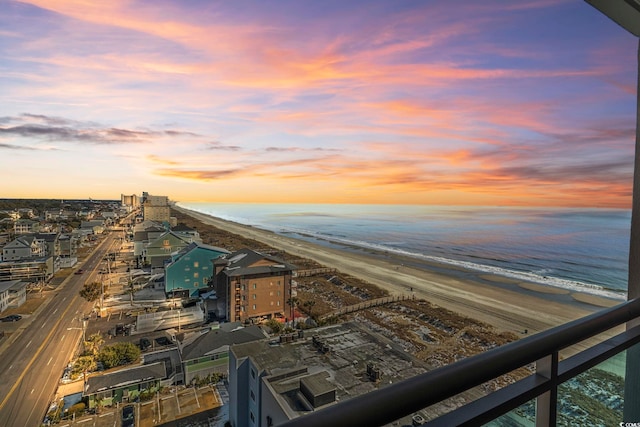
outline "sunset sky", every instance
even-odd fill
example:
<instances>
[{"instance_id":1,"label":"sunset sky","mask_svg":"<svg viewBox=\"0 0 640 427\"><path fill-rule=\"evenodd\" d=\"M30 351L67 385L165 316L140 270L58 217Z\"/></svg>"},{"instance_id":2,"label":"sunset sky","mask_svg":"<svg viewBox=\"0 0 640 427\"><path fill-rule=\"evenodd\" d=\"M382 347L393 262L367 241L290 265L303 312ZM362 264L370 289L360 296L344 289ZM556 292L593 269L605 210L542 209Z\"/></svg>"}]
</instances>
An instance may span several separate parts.
<instances>
[{"instance_id":1,"label":"sunset sky","mask_svg":"<svg viewBox=\"0 0 640 427\"><path fill-rule=\"evenodd\" d=\"M119 199L121 193L164 195L175 201L366 203L630 207L634 147L638 40L581 0L420 0L350 1L72 0L35 0L23 2L0 0L0 198Z\"/></svg>"}]
</instances>

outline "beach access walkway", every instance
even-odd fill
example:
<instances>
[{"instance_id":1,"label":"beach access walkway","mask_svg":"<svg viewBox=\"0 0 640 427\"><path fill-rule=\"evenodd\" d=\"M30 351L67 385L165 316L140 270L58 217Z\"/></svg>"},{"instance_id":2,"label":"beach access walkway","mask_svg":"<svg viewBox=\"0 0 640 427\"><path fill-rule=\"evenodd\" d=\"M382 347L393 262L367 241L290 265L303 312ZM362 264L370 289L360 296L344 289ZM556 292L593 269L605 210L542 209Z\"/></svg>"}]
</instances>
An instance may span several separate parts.
<instances>
[{"instance_id":1,"label":"beach access walkway","mask_svg":"<svg viewBox=\"0 0 640 427\"><path fill-rule=\"evenodd\" d=\"M411 300L415 300L415 295L393 295L395 296L390 296L374 299L364 301L357 304L346 306L332 311L323 315L318 318L319 321L324 321L330 318L339 316L374 307L389 304L400 301Z\"/></svg>"}]
</instances>

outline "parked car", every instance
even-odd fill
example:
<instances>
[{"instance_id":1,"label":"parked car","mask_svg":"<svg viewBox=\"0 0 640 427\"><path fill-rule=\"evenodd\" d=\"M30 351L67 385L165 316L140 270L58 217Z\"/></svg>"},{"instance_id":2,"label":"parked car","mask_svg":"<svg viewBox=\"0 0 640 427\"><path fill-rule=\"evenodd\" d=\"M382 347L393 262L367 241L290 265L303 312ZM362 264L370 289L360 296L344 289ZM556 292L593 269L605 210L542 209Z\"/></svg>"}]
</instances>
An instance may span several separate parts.
<instances>
[{"instance_id":1,"label":"parked car","mask_svg":"<svg viewBox=\"0 0 640 427\"><path fill-rule=\"evenodd\" d=\"M151 342L148 338L144 338L144 337L140 339L139 344L139 348L143 351L144 351L150 347L151 347Z\"/></svg>"},{"instance_id":2,"label":"parked car","mask_svg":"<svg viewBox=\"0 0 640 427\"><path fill-rule=\"evenodd\" d=\"M84 273L84 270L83 269L79 269L73 274L79 275Z\"/></svg>"},{"instance_id":3,"label":"parked car","mask_svg":"<svg viewBox=\"0 0 640 427\"><path fill-rule=\"evenodd\" d=\"M158 344L162 346L166 346L171 344L171 341L166 337L162 336L155 339L155 340Z\"/></svg>"},{"instance_id":4,"label":"parked car","mask_svg":"<svg viewBox=\"0 0 640 427\"><path fill-rule=\"evenodd\" d=\"M135 425L135 409L133 405L127 405L123 407L122 414L122 427L134 427Z\"/></svg>"},{"instance_id":5,"label":"parked car","mask_svg":"<svg viewBox=\"0 0 640 427\"><path fill-rule=\"evenodd\" d=\"M22 319L22 316L18 315L10 315L0 319L0 321L5 322L13 322L18 321Z\"/></svg>"}]
</instances>

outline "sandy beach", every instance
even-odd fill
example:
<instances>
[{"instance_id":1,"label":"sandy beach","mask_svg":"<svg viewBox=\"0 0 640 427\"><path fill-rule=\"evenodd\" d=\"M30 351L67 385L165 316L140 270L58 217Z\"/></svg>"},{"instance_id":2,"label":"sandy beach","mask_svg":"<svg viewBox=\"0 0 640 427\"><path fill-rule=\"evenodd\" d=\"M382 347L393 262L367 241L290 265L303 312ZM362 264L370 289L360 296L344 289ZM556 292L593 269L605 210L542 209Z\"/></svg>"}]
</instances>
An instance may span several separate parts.
<instances>
[{"instance_id":1,"label":"sandy beach","mask_svg":"<svg viewBox=\"0 0 640 427\"><path fill-rule=\"evenodd\" d=\"M393 295L411 294L461 315L488 323L499 330L513 332L518 334L539 332L595 312L603 307L615 305L622 302L585 294L573 293L567 290L531 283L525 283L509 278L448 266L434 264L430 267L427 263L384 253L376 253L358 250L336 249L280 235L253 227L216 218L178 207L173 207L178 211L191 216L204 223L257 241L288 253L313 260L325 266L336 269L387 290Z\"/></svg>"}]
</instances>

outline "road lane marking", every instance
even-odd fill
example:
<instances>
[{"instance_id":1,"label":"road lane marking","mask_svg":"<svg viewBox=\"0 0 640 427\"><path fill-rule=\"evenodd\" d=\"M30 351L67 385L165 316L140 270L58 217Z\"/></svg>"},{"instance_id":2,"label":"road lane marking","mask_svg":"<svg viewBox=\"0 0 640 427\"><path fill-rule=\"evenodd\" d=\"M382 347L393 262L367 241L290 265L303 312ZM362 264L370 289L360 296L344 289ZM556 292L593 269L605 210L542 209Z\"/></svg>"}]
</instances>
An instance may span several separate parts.
<instances>
[{"instance_id":1,"label":"road lane marking","mask_svg":"<svg viewBox=\"0 0 640 427\"><path fill-rule=\"evenodd\" d=\"M58 310L58 308L56 308L52 314L55 314Z\"/></svg>"},{"instance_id":2,"label":"road lane marking","mask_svg":"<svg viewBox=\"0 0 640 427\"><path fill-rule=\"evenodd\" d=\"M37 358L44 349L45 346L48 345L53 335L57 330L63 318L64 318L71 308L72 304L69 304L62 314L57 319L55 323L51 328L49 333L42 342L27 365L23 370L18 379L14 383L10 390L4 395L3 399L0 403L0 412L4 407L9 399L15 391L31 368ZM78 299L78 297L74 295L73 299ZM66 297L61 301L65 301L67 297ZM99 249L101 245L95 249Z\"/></svg>"},{"instance_id":3,"label":"road lane marking","mask_svg":"<svg viewBox=\"0 0 640 427\"><path fill-rule=\"evenodd\" d=\"M52 359L52 358L53 357L51 357L48 362L47 365L48 367L50 363L51 363Z\"/></svg>"},{"instance_id":4,"label":"road lane marking","mask_svg":"<svg viewBox=\"0 0 640 427\"><path fill-rule=\"evenodd\" d=\"M43 323L40 329L45 328L43 327L47 324L45 323Z\"/></svg>"},{"instance_id":5,"label":"road lane marking","mask_svg":"<svg viewBox=\"0 0 640 427\"><path fill-rule=\"evenodd\" d=\"M63 341L66 335L63 335L60 341Z\"/></svg>"},{"instance_id":6,"label":"road lane marking","mask_svg":"<svg viewBox=\"0 0 640 427\"><path fill-rule=\"evenodd\" d=\"M30 340L25 347L25 349L29 347L29 346L32 342L32 340Z\"/></svg>"}]
</instances>

